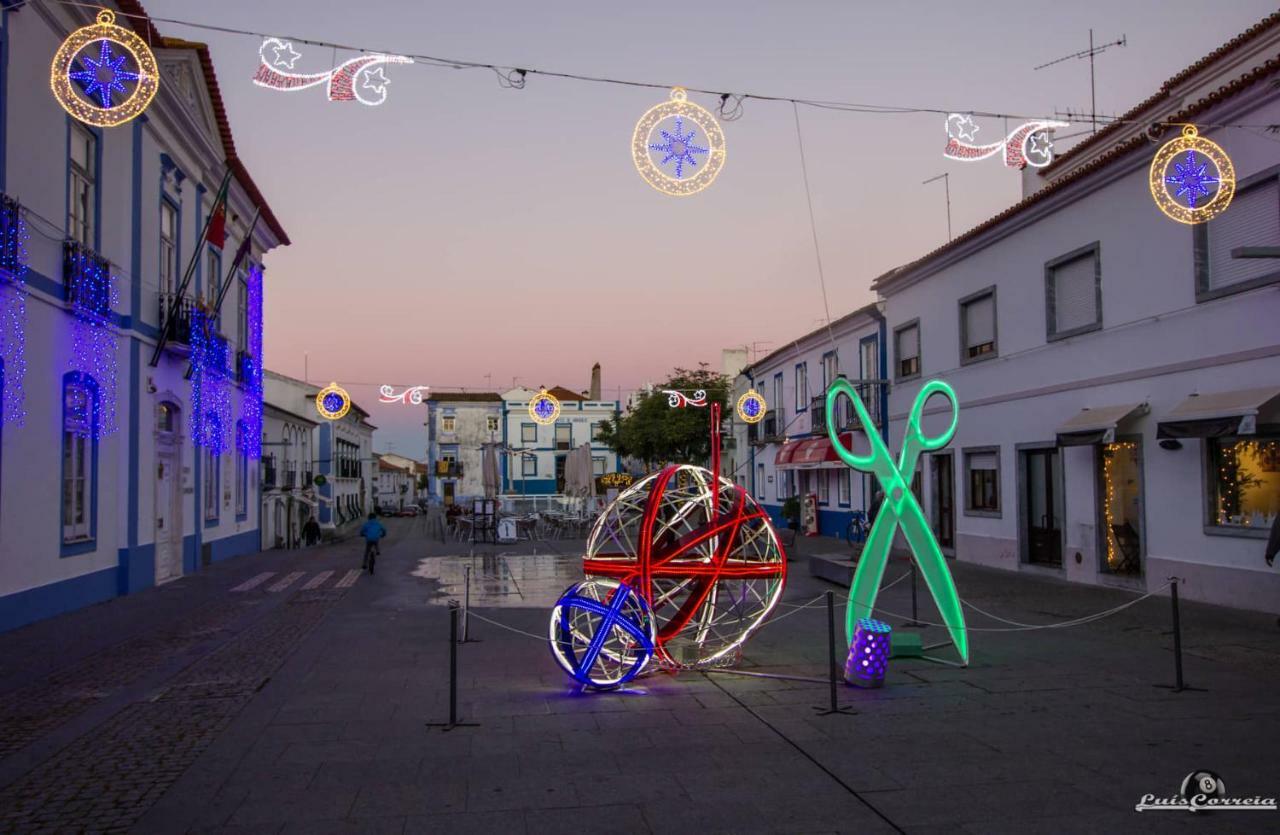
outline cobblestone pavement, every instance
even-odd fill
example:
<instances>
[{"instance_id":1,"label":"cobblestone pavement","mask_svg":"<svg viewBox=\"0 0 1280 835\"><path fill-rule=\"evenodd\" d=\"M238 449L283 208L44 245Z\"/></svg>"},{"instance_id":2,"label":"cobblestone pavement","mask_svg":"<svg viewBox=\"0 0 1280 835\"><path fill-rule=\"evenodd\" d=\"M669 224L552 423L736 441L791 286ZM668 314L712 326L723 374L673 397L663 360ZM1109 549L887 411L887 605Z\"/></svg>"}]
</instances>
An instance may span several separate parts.
<instances>
[{"instance_id":1,"label":"cobblestone pavement","mask_svg":"<svg viewBox=\"0 0 1280 835\"><path fill-rule=\"evenodd\" d=\"M579 574L580 541L509 545L425 544L411 521L392 520L392 537L373 576L348 573L360 558L353 543L294 555L263 554L218 565L178 590L192 615L168 626L149 620L143 594L105 605L118 613L83 616L82 629L116 625L116 640L57 669L41 667L33 636L0 635L1 699L59 693L30 741L0 762L0 830L111 830L151 832L536 832L591 828L614 832L1016 832L1275 831L1280 813L1136 813L1142 794L1173 795L1187 772L1207 768L1220 774L1232 794L1274 796L1280 789L1280 637L1273 616L1183 603L1186 679L1208 692L1162 690L1173 678L1168 597L1155 596L1099 621L1065 629L1019 631L970 609L973 661L967 669L910 659L894 661L884 690L838 689L849 714L819 715L828 698L826 613L819 595L833 587L808 576L802 556L792 563L785 604L747 646L738 671L792 677L762 678L724 672L649 675L619 694L583 694L554 666L542 637L551 598ZM1134 593L956 565L957 586L971 605L1021 624L1063 621L1119 606ZM480 725L446 732L426 727L448 716L448 598L465 597L466 568L471 567L472 642L459 646L461 714ZM132 660L159 652L144 641L182 637L221 602L241 612L167 660ZM889 612L911 611L906 577L881 595ZM131 685L113 681L97 653L110 649ZM837 549L830 541L802 541L795 553ZM920 619L938 619L922 586ZM34 627L65 632L77 617ZM72 695L87 692L96 700L76 708ZM925 643L941 640L942 629L925 628ZM895 562L885 582L904 576ZM269 590L301 571L285 590Z\"/></svg>"}]
</instances>

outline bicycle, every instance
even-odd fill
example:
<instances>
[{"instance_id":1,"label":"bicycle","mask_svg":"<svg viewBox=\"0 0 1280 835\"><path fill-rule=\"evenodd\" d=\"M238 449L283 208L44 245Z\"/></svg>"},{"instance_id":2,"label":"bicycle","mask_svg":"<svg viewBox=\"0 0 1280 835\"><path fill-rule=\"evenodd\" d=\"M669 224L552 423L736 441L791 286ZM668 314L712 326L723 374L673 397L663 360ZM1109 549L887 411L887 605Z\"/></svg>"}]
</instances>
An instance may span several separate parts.
<instances>
[{"instance_id":1,"label":"bicycle","mask_svg":"<svg viewBox=\"0 0 1280 835\"><path fill-rule=\"evenodd\" d=\"M865 513L861 511L853 511L851 519L845 530L845 538L850 547L857 551L861 551L860 547L866 540L869 530Z\"/></svg>"}]
</instances>

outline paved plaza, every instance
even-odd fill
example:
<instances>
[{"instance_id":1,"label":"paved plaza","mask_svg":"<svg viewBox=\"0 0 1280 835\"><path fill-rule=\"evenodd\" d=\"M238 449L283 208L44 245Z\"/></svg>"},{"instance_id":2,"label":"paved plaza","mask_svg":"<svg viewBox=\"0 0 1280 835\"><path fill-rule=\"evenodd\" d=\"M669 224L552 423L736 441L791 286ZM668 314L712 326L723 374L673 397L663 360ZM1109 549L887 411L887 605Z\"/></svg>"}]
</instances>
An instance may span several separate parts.
<instances>
[{"instance_id":1,"label":"paved plaza","mask_svg":"<svg viewBox=\"0 0 1280 835\"><path fill-rule=\"evenodd\" d=\"M617 694L584 694L555 666L543 635L551 602L580 575L581 543L566 540L502 546L426 542L422 520L389 520L390 533L376 575L361 574L354 541L295 552L268 552L215 565L197 575L0 636L0 831L295 832L954 832L1274 831L1280 812L1135 812L1142 795L1172 796L1189 771L1208 768L1222 777L1230 794L1276 796L1280 762L1280 635L1275 616L1183 603L1185 681L1205 691L1171 692L1174 668L1169 597L1148 598L1105 619L1065 628L1022 630L969 609L973 663L967 670L919 659L893 661L884 690L838 689L848 713L820 715L828 698L825 590L844 590L808 575L807 555L842 551L832 540L802 540L793 550L784 605L747 646L737 670L781 679L721 672L650 675ZM1135 593L953 565L961 595L977 608L1022 625L1065 622L1133 601ZM474 614L459 653L460 714L478 725L445 731L427 725L448 718L448 598L463 598L469 566ZM910 582L895 560L879 603L890 613L910 613ZM920 619L938 620L922 585ZM925 643L941 642L944 629L924 628Z\"/></svg>"}]
</instances>

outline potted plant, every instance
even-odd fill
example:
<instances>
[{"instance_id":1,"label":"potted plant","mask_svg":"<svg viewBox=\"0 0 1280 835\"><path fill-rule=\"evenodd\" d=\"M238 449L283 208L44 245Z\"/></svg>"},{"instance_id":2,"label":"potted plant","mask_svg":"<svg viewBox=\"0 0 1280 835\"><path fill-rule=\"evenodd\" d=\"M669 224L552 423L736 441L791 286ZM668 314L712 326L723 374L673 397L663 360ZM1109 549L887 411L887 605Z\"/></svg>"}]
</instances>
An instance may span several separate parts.
<instances>
[{"instance_id":1,"label":"potted plant","mask_svg":"<svg viewBox=\"0 0 1280 835\"><path fill-rule=\"evenodd\" d=\"M800 522L801 511L798 497L793 496L787 498L783 503L780 512L788 527L794 531L798 529Z\"/></svg>"}]
</instances>

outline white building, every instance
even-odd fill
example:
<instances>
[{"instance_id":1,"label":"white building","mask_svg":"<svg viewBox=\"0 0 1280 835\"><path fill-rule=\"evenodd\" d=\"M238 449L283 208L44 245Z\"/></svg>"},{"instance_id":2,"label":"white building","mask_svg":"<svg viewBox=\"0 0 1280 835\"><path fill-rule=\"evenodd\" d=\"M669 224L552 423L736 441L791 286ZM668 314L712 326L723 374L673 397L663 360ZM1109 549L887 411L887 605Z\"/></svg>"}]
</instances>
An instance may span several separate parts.
<instances>
[{"instance_id":1,"label":"white building","mask_svg":"<svg viewBox=\"0 0 1280 835\"><path fill-rule=\"evenodd\" d=\"M264 396L267 403L282 410L298 414L317 413L318 425L313 429L311 442L313 479L319 524L325 533L344 532L357 526L373 508L375 481L373 477L373 434L377 427L368 422L369 414L353 401L347 414L340 419L331 421L320 417L316 411L315 399L321 387L268 370L264 376Z\"/></svg>"},{"instance_id":2,"label":"white building","mask_svg":"<svg viewBox=\"0 0 1280 835\"><path fill-rule=\"evenodd\" d=\"M433 502L450 504L484 496L483 469L483 447L487 444L502 445L503 400L501 395L491 392L433 392L426 401L428 440L427 452L428 492Z\"/></svg>"},{"instance_id":3,"label":"white building","mask_svg":"<svg viewBox=\"0 0 1280 835\"><path fill-rule=\"evenodd\" d=\"M313 481L315 473L312 451L312 440L319 420L266 403L264 409L261 472L262 510L261 538L262 548L296 548L303 544L302 530L307 520L316 515L319 506Z\"/></svg>"},{"instance_id":4,"label":"white building","mask_svg":"<svg viewBox=\"0 0 1280 835\"><path fill-rule=\"evenodd\" d=\"M752 388L765 398L768 408L761 422L748 426L735 419L736 448L743 451L733 470L736 482L745 487L782 527L786 525L780 514L782 503L791 497L813 496L819 534L842 537L855 511L870 517L877 499L874 479L853 472L837 458L826 430L825 391L841 374L855 384L872 417L882 425L887 390L884 384L884 320L877 306L869 304L783 346L743 369L735 379L731 408L736 409L737 399ZM862 454L867 448L862 429L848 401L842 399L838 413L843 442Z\"/></svg>"},{"instance_id":5,"label":"white building","mask_svg":"<svg viewBox=\"0 0 1280 835\"><path fill-rule=\"evenodd\" d=\"M1184 579L1182 594L1200 600L1273 612L1280 610L1280 576L1261 559L1268 526L1280 511L1280 221L1280 145L1260 131L1212 125L1280 123L1280 18L1278 14L1166 83L1153 97L1043 170L1042 187L1016 205L928 255L875 280L891 335L890 436L901 439L904 419L923 381L940 376L954 386L961 403L959 429L950 448L927 456L923 493L942 546L960 560L1090 583L1157 589L1172 575ZM1230 209L1207 224L1191 227L1169 220L1153 203L1147 175L1155 152L1177 129L1148 140L1145 126L1165 122L1203 124L1202 135L1221 145L1234 162L1238 186ZM1242 257L1268 247L1270 259Z\"/></svg>"},{"instance_id":6,"label":"white building","mask_svg":"<svg viewBox=\"0 0 1280 835\"><path fill-rule=\"evenodd\" d=\"M6 420L0 432L0 630L154 585L259 547L258 424L253 368L260 359L262 257L289 240L238 158L207 47L161 36L136 2L119 2L117 24L137 31L155 51L163 82L145 114L115 128L91 128L67 116L45 82L51 56L70 32L91 22L97 10L60 3L3 4L0 14L0 190L5 196L0 225L27 233L22 250L4 246L0 261L3 303L17 324L0 359ZM191 321L200 299L209 310L220 283L229 278L231 289L207 339L200 339L202 408L198 409L188 372L193 344ZM224 241L200 237L223 176L231 171ZM166 349L155 355L162 319L194 254L194 277L180 300ZM227 276L256 209L262 212L238 274ZM25 344L25 369L14 351Z\"/></svg>"},{"instance_id":7,"label":"white building","mask_svg":"<svg viewBox=\"0 0 1280 835\"><path fill-rule=\"evenodd\" d=\"M565 457L569 451L590 441L592 447L593 472L596 476L618 471L617 455L598 439L601 423L615 417L619 408L619 402L599 400L598 375L592 399L590 390L583 395L557 385L548 391L560 401L561 413L554 424L542 425L531 419L528 407L538 390L517 387L503 394L503 431L507 453L503 457L503 492L518 495L558 494L563 492Z\"/></svg>"},{"instance_id":8,"label":"white building","mask_svg":"<svg viewBox=\"0 0 1280 835\"><path fill-rule=\"evenodd\" d=\"M426 467L421 462L391 453L374 453L377 469L375 507L384 510L400 510L408 506L417 506L420 496L425 496L425 492L418 489L419 476L426 473Z\"/></svg>"}]
</instances>

